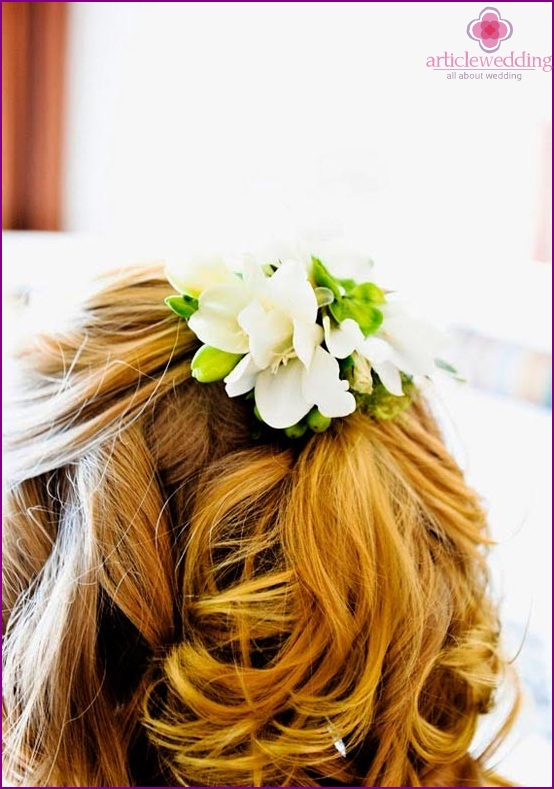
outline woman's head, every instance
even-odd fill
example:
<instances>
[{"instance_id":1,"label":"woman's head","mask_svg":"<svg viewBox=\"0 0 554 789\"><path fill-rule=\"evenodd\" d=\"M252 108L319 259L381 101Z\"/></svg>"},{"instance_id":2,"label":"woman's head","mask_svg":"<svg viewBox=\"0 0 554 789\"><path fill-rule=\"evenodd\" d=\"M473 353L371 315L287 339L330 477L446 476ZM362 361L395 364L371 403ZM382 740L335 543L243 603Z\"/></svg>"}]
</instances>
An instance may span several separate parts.
<instances>
[{"instance_id":1,"label":"woman's head","mask_svg":"<svg viewBox=\"0 0 554 789\"><path fill-rule=\"evenodd\" d=\"M7 771L22 785L408 785L483 784L484 764L468 755L479 716L490 709L505 667L499 648L497 615L488 595L484 547L488 542L484 511L445 448L432 417L420 399L393 421L378 421L360 412L334 423L328 432L295 442L282 438L254 440L251 407L243 398L228 399L221 384L200 385L190 377L190 360L199 343L186 325L163 304L171 289L158 271L134 270L111 279L86 303L75 329L63 335L41 338L22 355L27 371L8 455L11 477L4 524L5 698Z\"/></svg>"}]
</instances>

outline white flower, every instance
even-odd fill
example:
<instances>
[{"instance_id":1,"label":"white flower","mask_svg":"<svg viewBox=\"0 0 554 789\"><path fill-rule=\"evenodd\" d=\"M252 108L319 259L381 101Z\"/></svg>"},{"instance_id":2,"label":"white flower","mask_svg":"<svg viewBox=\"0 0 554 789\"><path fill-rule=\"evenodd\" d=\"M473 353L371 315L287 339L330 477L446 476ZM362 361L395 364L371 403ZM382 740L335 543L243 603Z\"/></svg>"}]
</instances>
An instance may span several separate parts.
<instances>
[{"instance_id":1,"label":"white flower","mask_svg":"<svg viewBox=\"0 0 554 789\"><path fill-rule=\"evenodd\" d=\"M271 366L275 371L281 363L285 364L290 359L299 358L306 367L310 365L315 347L319 345L323 338L323 332L320 326L316 323L318 307L315 293L307 278L307 272L303 264L296 262L288 262L281 265L273 275L258 283L254 299L244 310L239 317L239 323L249 336L251 353L255 362L261 370Z\"/></svg>"},{"instance_id":2,"label":"white flower","mask_svg":"<svg viewBox=\"0 0 554 789\"><path fill-rule=\"evenodd\" d=\"M319 345L315 350L310 367L305 367L299 359L294 359L274 372L269 368L258 374L255 385L255 398L257 407L264 422L275 428L286 428L298 423L315 405L324 416L331 417L345 416L355 411L356 405L354 397L348 390L348 382L339 378L339 366L337 360Z\"/></svg>"},{"instance_id":3,"label":"white flower","mask_svg":"<svg viewBox=\"0 0 554 789\"><path fill-rule=\"evenodd\" d=\"M172 287L179 293L197 297L206 289L216 285L233 283L236 279L236 275L220 257L216 256L208 257L204 256L179 262L172 262L166 266L165 273Z\"/></svg>"},{"instance_id":4,"label":"white flower","mask_svg":"<svg viewBox=\"0 0 554 789\"><path fill-rule=\"evenodd\" d=\"M259 266L246 263L241 275L227 267L225 271L214 266L210 274L212 281L219 278L222 283L216 283L202 291L198 298L198 310L191 315L188 321L189 326L202 342L224 351L235 353L249 353L249 336L241 324L240 317L242 312L250 303L266 278ZM181 282L185 284L188 280L182 277Z\"/></svg>"},{"instance_id":5,"label":"white flower","mask_svg":"<svg viewBox=\"0 0 554 789\"><path fill-rule=\"evenodd\" d=\"M350 319L343 320L337 327L332 325L328 316L323 319L326 345L332 355L338 358L345 358L355 351L368 360L387 390L398 397L403 395L400 372L410 375L429 375L435 369L435 360L440 354L444 341L442 335L430 326L412 317L397 303L390 302L380 307L384 316L383 322L376 334L365 337L356 322Z\"/></svg>"},{"instance_id":6,"label":"white flower","mask_svg":"<svg viewBox=\"0 0 554 789\"><path fill-rule=\"evenodd\" d=\"M284 428L292 426L302 419L316 405L324 416L334 417L345 416L355 410L355 401L353 396L348 390L348 382L339 378L340 369L337 360L319 345L314 351L310 365L306 367L299 358L293 358L275 368L268 367L264 370L260 370L255 363L251 354L246 355L225 379L227 394L232 397L244 394L254 388L256 405L264 422L275 428Z\"/></svg>"},{"instance_id":7,"label":"white flower","mask_svg":"<svg viewBox=\"0 0 554 789\"><path fill-rule=\"evenodd\" d=\"M430 375L435 369L435 359L443 354L445 343L445 336L438 330L426 322L412 316L398 302L390 301L382 308L384 320L377 334L385 340L392 348L394 352L392 359L402 371L410 375Z\"/></svg>"},{"instance_id":8,"label":"white flower","mask_svg":"<svg viewBox=\"0 0 554 789\"><path fill-rule=\"evenodd\" d=\"M285 261L272 276L257 284L252 299L237 317L238 324L249 338L249 352L225 379L227 392L231 397L243 394L254 388L256 404L264 422L275 428L289 427L297 423L316 405L324 416L343 416L355 410L355 401L348 389L348 383L340 379L338 362L322 348L323 330L316 322L318 307L314 290L307 278L307 270L303 262Z\"/></svg>"},{"instance_id":9,"label":"white flower","mask_svg":"<svg viewBox=\"0 0 554 789\"><path fill-rule=\"evenodd\" d=\"M198 308L188 320L189 326L201 341L222 351L241 354L248 352L248 339L237 321L237 316L246 305L251 297L251 283L235 273L221 258L213 256L178 263L166 266L166 276L175 290L198 299Z\"/></svg>"},{"instance_id":10,"label":"white flower","mask_svg":"<svg viewBox=\"0 0 554 789\"><path fill-rule=\"evenodd\" d=\"M251 354L247 353L229 374L224 379L226 385L225 388L229 397L236 397L251 391L254 387L260 370L255 363Z\"/></svg>"},{"instance_id":11,"label":"white flower","mask_svg":"<svg viewBox=\"0 0 554 789\"><path fill-rule=\"evenodd\" d=\"M198 301L198 310L191 315L188 322L191 329L202 342L224 351L235 353L247 353L249 349L249 338L239 322L239 316L251 301L252 293L250 283L235 276L235 282L231 284L216 285L207 289L200 294Z\"/></svg>"},{"instance_id":12,"label":"white flower","mask_svg":"<svg viewBox=\"0 0 554 789\"><path fill-rule=\"evenodd\" d=\"M323 339L323 331L317 323L317 298L308 280L305 266L298 262L286 262L270 277L266 277L259 265L246 262L242 277L227 269L227 274L215 267L211 274L227 281L209 287L201 292L198 299L198 310L189 318L189 326L202 342L225 351L235 353L251 353L256 366L261 370L269 366L275 368L293 358L300 358L305 365L309 365L315 348ZM174 277L173 283L190 293L189 279L182 275L177 283Z\"/></svg>"},{"instance_id":13,"label":"white flower","mask_svg":"<svg viewBox=\"0 0 554 789\"><path fill-rule=\"evenodd\" d=\"M227 393L232 397L244 394L254 388L257 406L264 421L272 427L288 427L294 425L316 405L324 416L342 416L355 410L355 400L348 390L348 382L340 380L338 363L321 346L324 329L317 323L318 307L316 294L308 278L308 269L303 262L290 260L282 263L271 276L266 277L260 266L247 261L241 277L233 273L230 278L215 266L212 273L224 280L205 289L199 294L197 311L189 318L189 325L202 342L221 350L245 355L225 379ZM173 283L190 294L192 276L188 274Z\"/></svg>"},{"instance_id":14,"label":"white flower","mask_svg":"<svg viewBox=\"0 0 554 789\"><path fill-rule=\"evenodd\" d=\"M325 340L328 349L331 354L337 358L341 359L345 358L351 354L363 340L364 336L358 324L351 318L346 319L336 326L332 324L329 316L324 316L323 321Z\"/></svg>"},{"instance_id":15,"label":"white flower","mask_svg":"<svg viewBox=\"0 0 554 789\"><path fill-rule=\"evenodd\" d=\"M298 252L295 256L282 255L274 261L274 270L266 270L252 258L244 259L240 272L217 258L202 259L167 272L171 284L180 293L197 300L198 308L187 318L190 328L209 349L210 357L223 351L240 360L225 378L226 391L231 398L253 391L260 416L268 426L279 429L295 426L316 407L325 418L343 417L355 411L356 402L346 380L341 379L338 360L353 354L355 366L351 377L353 390L369 393L372 389L371 370L375 371L388 391L397 396L403 395L401 374L426 375L433 371L443 339L430 327L412 318L394 301L382 305L383 321L377 332L366 337L356 320L349 317L337 325L327 314L323 318L323 328L318 322L318 300L326 305L325 294L332 300L334 291L316 285L321 279L319 269L313 270L311 255ZM370 262L366 257L340 254L340 260L349 264L340 271L340 277L367 281ZM337 258L327 250L322 259ZM223 354L226 370L230 369L229 359Z\"/></svg>"}]
</instances>

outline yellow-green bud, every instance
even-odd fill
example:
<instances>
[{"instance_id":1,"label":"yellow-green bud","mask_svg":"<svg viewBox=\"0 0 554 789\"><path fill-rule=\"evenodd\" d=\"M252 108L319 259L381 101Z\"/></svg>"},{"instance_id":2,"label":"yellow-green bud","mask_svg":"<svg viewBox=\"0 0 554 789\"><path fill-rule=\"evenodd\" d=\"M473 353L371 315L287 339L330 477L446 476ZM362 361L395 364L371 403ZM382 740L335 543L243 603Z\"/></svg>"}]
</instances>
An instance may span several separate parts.
<instances>
[{"instance_id":1,"label":"yellow-green bud","mask_svg":"<svg viewBox=\"0 0 554 789\"><path fill-rule=\"evenodd\" d=\"M332 419L321 414L321 413L316 407L310 411L307 417L307 423L309 427L313 432L320 433L328 429L331 424Z\"/></svg>"},{"instance_id":2,"label":"yellow-green bud","mask_svg":"<svg viewBox=\"0 0 554 789\"><path fill-rule=\"evenodd\" d=\"M224 378L231 372L242 357L242 354L235 354L223 351L208 345L203 345L195 354L191 363L191 372L193 377L201 383L208 383L218 381Z\"/></svg>"},{"instance_id":3,"label":"yellow-green bud","mask_svg":"<svg viewBox=\"0 0 554 789\"><path fill-rule=\"evenodd\" d=\"M285 433L287 437L295 439L295 438L299 438L303 436L307 429L307 424L301 422L289 427L285 429Z\"/></svg>"},{"instance_id":4,"label":"yellow-green bud","mask_svg":"<svg viewBox=\"0 0 554 789\"><path fill-rule=\"evenodd\" d=\"M198 308L198 299L186 295L179 296L170 296L165 299L166 305L175 313L182 318L188 320L194 312L196 312Z\"/></svg>"},{"instance_id":5,"label":"yellow-green bud","mask_svg":"<svg viewBox=\"0 0 554 789\"><path fill-rule=\"evenodd\" d=\"M368 360L355 350L352 356L353 364L347 371L347 375L351 388L355 391L362 394L370 394L373 390L373 381L371 371L371 366Z\"/></svg>"}]
</instances>

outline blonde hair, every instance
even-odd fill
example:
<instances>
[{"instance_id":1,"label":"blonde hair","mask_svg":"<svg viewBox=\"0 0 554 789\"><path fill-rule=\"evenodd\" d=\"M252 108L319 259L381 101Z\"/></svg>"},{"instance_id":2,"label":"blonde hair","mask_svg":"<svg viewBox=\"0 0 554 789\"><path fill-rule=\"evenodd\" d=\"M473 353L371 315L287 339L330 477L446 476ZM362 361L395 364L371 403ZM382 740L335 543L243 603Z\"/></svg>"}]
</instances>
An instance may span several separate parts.
<instances>
[{"instance_id":1,"label":"blonde hair","mask_svg":"<svg viewBox=\"0 0 554 789\"><path fill-rule=\"evenodd\" d=\"M479 716L489 711L507 666L500 651L497 614L488 594L488 574L483 549L489 542L484 512L445 447L432 416L421 399L397 419L382 423L360 413L336 422L327 433L299 441L255 442L251 437L251 403L226 397L221 384L201 385L190 378L190 359L198 340L162 302L171 289L158 270L136 269L107 281L85 306L76 329L64 335L42 337L22 354L26 385L8 454L11 478L4 523L4 661L5 769L13 783L32 786L235 785L311 786L328 785L399 786L482 785L487 778L486 757L469 755ZM333 744L341 738L348 751L346 759Z\"/></svg>"}]
</instances>

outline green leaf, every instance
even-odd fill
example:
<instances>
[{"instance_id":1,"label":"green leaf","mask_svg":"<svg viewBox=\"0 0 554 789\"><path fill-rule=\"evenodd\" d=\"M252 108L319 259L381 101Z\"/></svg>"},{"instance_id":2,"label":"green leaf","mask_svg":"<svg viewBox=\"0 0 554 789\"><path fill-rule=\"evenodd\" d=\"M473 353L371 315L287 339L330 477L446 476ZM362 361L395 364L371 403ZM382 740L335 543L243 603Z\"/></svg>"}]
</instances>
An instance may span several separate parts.
<instances>
[{"instance_id":1,"label":"green leaf","mask_svg":"<svg viewBox=\"0 0 554 789\"><path fill-rule=\"evenodd\" d=\"M375 304L385 304L385 296L382 290L376 284L367 282L356 285L351 289L348 290L348 297L358 300L366 301Z\"/></svg>"},{"instance_id":2,"label":"green leaf","mask_svg":"<svg viewBox=\"0 0 554 789\"><path fill-rule=\"evenodd\" d=\"M336 321L340 323L348 318L353 319L359 326L365 336L376 332L383 320L383 315L381 311L367 302L362 300L357 300L349 297L345 297L329 305L329 309Z\"/></svg>"},{"instance_id":3,"label":"green leaf","mask_svg":"<svg viewBox=\"0 0 554 789\"><path fill-rule=\"evenodd\" d=\"M347 295L355 288L357 284L355 280L351 279L337 279L337 281L344 289Z\"/></svg>"},{"instance_id":4,"label":"green leaf","mask_svg":"<svg viewBox=\"0 0 554 789\"><path fill-rule=\"evenodd\" d=\"M348 318L354 320L360 327L365 336L376 332L383 320L383 314L375 305L385 304L385 294L378 286L371 282L357 284L353 279L336 279L318 258L312 256L313 274L317 287L315 291L325 288L332 292L334 299L328 306L331 314L338 323Z\"/></svg>"},{"instance_id":5,"label":"green leaf","mask_svg":"<svg viewBox=\"0 0 554 789\"><path fill-rule=\"evenodd\" d=\"M318 286L327 288L332 291L333 295L338 299L341 295L341 287L337 280L333 277L321 261L317 257L312 257L313 270L313 276Z\"/></svg>"},{"instance_id":6,"label":"green leaf","mask_svg":"<svg viewBox=\"0 0 554 789\"><path fill-rule=\"evenodd\" d=\"M175 313L180 317L188 320L194 312L196 312L198 308L198 300L189 296L170 296L165 299L166 305Z\"/></svg>"},{"instance_id":7,"label":"green leaf","mask_svg":"<svg viewBox=\"0 0 554 789\"><path fill-rule=\"evenodd\" d=\"M191 362L191 368L192 376L201 383L209 383L221 380L227 376L234 368L243 356L243 354L235 354L223 351L208 345L203 345L195 354Z\"/></svg>"}]
</instances>

